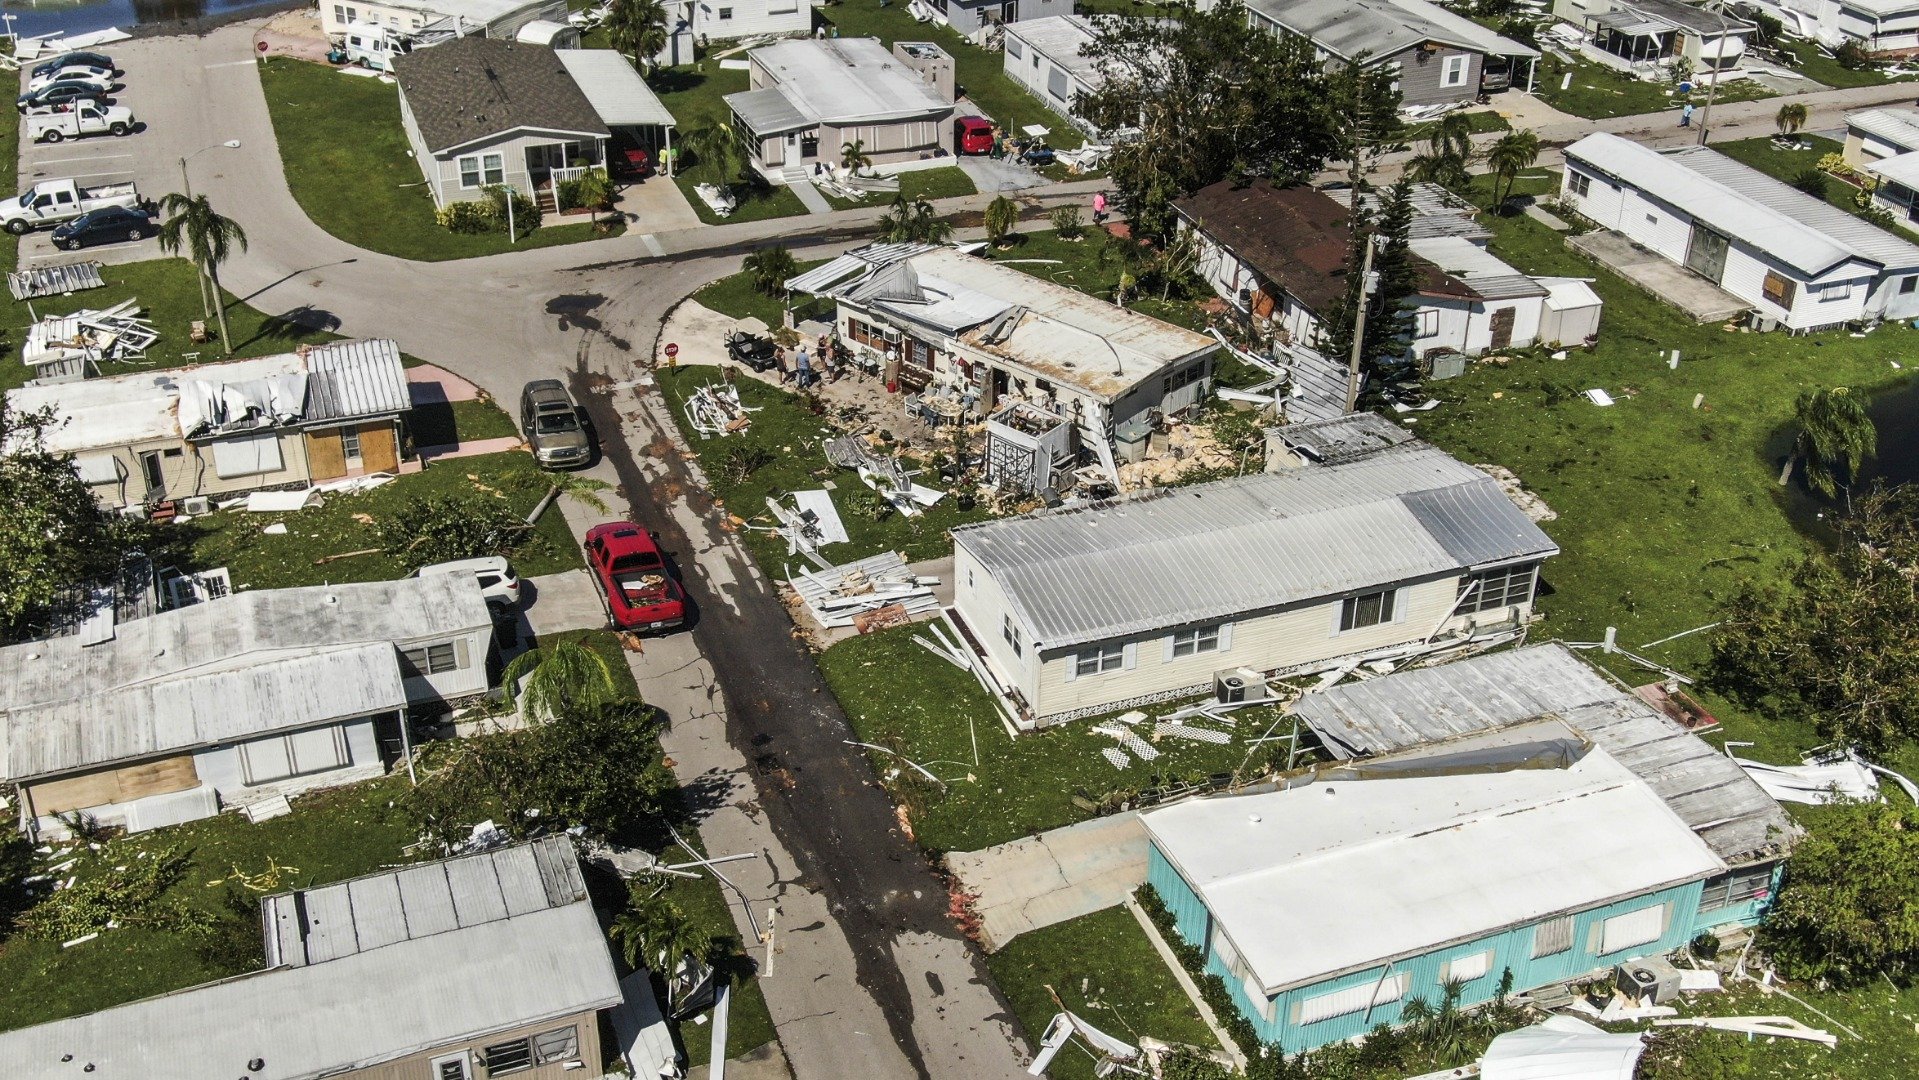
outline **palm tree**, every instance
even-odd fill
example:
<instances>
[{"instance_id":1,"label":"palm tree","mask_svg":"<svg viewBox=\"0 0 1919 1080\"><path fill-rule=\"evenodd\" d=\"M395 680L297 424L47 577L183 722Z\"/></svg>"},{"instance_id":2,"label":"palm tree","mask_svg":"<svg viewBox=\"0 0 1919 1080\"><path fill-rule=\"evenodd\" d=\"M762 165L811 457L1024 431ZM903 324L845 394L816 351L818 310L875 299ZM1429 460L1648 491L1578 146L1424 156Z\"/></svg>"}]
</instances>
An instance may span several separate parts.
<instances>
[{"instance_id":1,"label":"palm tree","mask_svg":"<svg viewBox=\"0 0 1919 1080\"><path fill-rule=\"evenodd\" d=\"M689 919L675 903L657 894L643 896L635 889L631 906L617 917L609 929L609 936L620 942L625 959L632 968L656 971L671 988L683 962L690 959L696 965L710 965L717 949L712 932Z\"/></svg>"},{"instance_id":2,"label":"palm tree","mask_svg":"<svg viewBox=\"0 0 1919 1080\"><path fill-rule=\"evenodd\" d=\"M761 292L782 299L786 293L785 282L797 274L798 268L796 260L784 245L776 244L769 247L759 249L748 255L743 261L743 268L751 274L756 288Z\"/></svg>"},{"instance_id":3,"label":"palm tree","mask_svg":"<svg viewBox=\"0 0 1919 1080\"><path fill-rule=\"evenodd\" d=\"M649 76L657 70L656 60L670 40L666 25L668 16L661 0L612 0L603 25L614 50L631 55L638 62L646 64Z\"/></svg>"},{"instance_id":4,"label":"palm tree","mask_svg":"<svg viewBox=\"0 0 1919 1080\"><path fill-rule=\"evenodd\" d=\"M984 213L984 224L989 242L997 247L1004 246L1018 222L1018 205L1004 195L1000 195L989 204Z\"/></svg>"},{"instance_id":5,"label":"palm tree","mask_svg":"<svg viewBox=\"0 0 1919 1080\"><path fill-rule=\"evenodd\" d=\"M1535 163L1540 150L1540 140L1535 132L1527 130L1510 132L1499 139L1488 152L1486 160L1494 175L1494 205L1496 209L1504 206L1519 172Z\"/></svg>"},{"instance_id":6,"label":"palm tree","mask_svg":"<svg viewBox=\"0 0 1919 1080\"><path fill-rule=\"evenodd\" d=\"M1850 482L1866 458L1876 452L1877 431L1861 396L1852 394L1847 386L1803 392L1795 402L1794 415L1799 429L1777 483L1785 486L1797 461L1805 460L1807 480L1814 489L1830 497L1842 486L1841 475Z\"/></svg>"},{"instance_id":7,"label":"palm tree","mask_svg":"<svg viewBox=\"0 0 1919 1080\"><path fill-rule=\"evenodd\" d=\"M1470 185L1472 177L1465 160L1447 153L1429 153L1415 156L1408 166L1407 177L1416 182L1437 184L1450 190L1462 190Z\"/></svg>"},{"instance_id":8,"label":"palm tree","mask_svg":"<svg viewBox=\"0 0 1919 1080\"><path fill-rule=\"evenodd\" d=\"M597 168L588 170L579 177L578 195L581 203L592 211L590 219L597 226L597 213L610 207L614 193L614 187L606 170Z\"/></svg>"},{"instance_id":9,"label":"palm tree","mask_svg":"<svg viewBox=\"0 0 1919 1080\"><path fill-rule=\"evenodd\" d=\"M709 116L684 133L681 140L682 147L694 157L696 164L712 166L715 171L715 183L722 188L729 187L746 167L746 152L738 133L731 125L714 119Z\"/></svg>"},{"instance_id":10,"label":"palm tree","mask_svg":"<svg viewBox=\"0 0 1919 1080\"><path fill-rule=\"evenodd\" d=\"M1456 157L1462 162L1468 162L1472 154L1471 137L1473 133L1471 121L1467 114L1455 111L1444 115L1436 122L1428 139L1430 154Z\"/></svg>"},{"instance_id":11,"label":"palm tree","mask_svg":"<svg viewBox=\"0 0 1919 1080\"><path fill-rule=\"evenodd\" d=\"M1781 139L1794 139L1797 132L1809 121L1808 107L1802 102L1793 101L1781 106L1775 116L1775 123Z\"/></svg>"},{"instance_id":12,"label":"palm tree","mask_svg":"<svg viewBox=\"0 0 1919 1080\"><path fill-rule=\"evenodd\" d=\"M850 173L856 173L870 166L871 162L870 156L865 152L863 140L856 140L842 145L842 167Z\"/></svg>"},{"instance_id":13,"label":"palm tree","mask_svg":"<svg viewBox=\"0 0 1919 1080\"><path fill-rule=\"evenodd\" d=\"M177 256L184 247L210 287L224 351L230 356L233 352L225 311L225 304L218 277L218 269L228 258L236 246L242 252L248 248L246 233L239 224L216 213L205 195L187 196L180 193L168 193L161 201L161 212L168 216L161 226L159 236L161 250Z\"/></svg>"},{"instance_id":14,"label":"palm tree","mask_svg":"<svg viewBox=\"0 0 1919 1080\"><path fill-rule=\"evenodd\" d=\"M504 669L501 679L509 705L523 698L522 710L529 719L552 719L570 711L591 712L620 698L621 693L613 678L610 664L603 656L577 641L564 641L549 647L531 649L517 657ZM525 681L524 690L519 686L523 677Z\"/></svg>"},{"instance_id":15,"label":"palm tree","mask_svg":"<svg viewBox=\"0 0 1919 1080\"><path fill-rule=\"evenodd\" d=\"M953 229L951 223L940 218L934 207L923 198L908 203L903 194L898 194L879 223L881 239L890 243L917 242L931 244L944 243L952 237Z\"/></svg>"}]
</instances>

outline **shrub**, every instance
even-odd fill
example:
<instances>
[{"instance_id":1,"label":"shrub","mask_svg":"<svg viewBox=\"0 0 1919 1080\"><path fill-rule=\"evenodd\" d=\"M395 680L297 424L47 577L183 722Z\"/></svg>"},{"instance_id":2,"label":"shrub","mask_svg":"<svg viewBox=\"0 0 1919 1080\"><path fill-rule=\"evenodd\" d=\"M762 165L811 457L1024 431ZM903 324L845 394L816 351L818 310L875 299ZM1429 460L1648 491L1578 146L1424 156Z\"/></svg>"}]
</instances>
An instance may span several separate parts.
<instances>
[{"instance_id":1,"label":"shrub","mask_svg":"<svg viewBox=\"0 0 1919 1080\"><path fill-rule=\"evenodd\" d=\"M1084 234L1084 227L1079 209L1074 206L1063 206L1054 210L1049 216L1050 224L1059 238L1069 240L1077 239Z\"/></svg>"},{"instance_id":2,"label":"shrub","mask_svg":"<svg viewBox=\"0 0 1919 1080\"><path fill-rule=\"evenodd\" d=\"M557 209L561 211L578 208L585 204L581 194L582 188L582 183L580 179L574 178L560 181L555 188Z\"/></svg>"},{"instance_id":3,"label":"shrub","mask_svg":"<svg viewBox=\"0 0 1919 1080\"><path fill-rule=\"evenodd\" d=\"M1823 200L1827 198L1829 179L1828 174L1816 168L1806 168L1794 174L1789 181L1791 186L1809 195Z\"/></svg>"},{"instance_id":4,"label":"shrub","mask_svg":"<svg viewBox=\"0 0 1919 1080\"><path fill-rule=\"evenodd\" d=\"M485 189L487 197L490 202L496 230L506 230L509 226L508 204L512 206L511 226L523 235L538 227L540 220L540 213L534 201L512 188L502 185L495 185Z\"/></svg>"},{"instance_id":5,"label":"shrub","mask_svg":"<svg viewBox=\"0 0 1919 1080\"><path fill-rule=\"evenodd\" d=\"M1832 175L1842 177L1852 176L1854 170L1839 153L1828 153L1821 156L1816 163L1816 168Z\"/></svg>"},{"instance_id":6,"label":"shrub","mask_svg":"<svg viewBox=\"0 0 1919 1080\"><path fill-rule=\"evenodd\" d=\"M437 223L452 232L462 234L476 234L493 231L495 227L491 204L482 202L462 201L449 204L436 212Z\"/></svg>"},{"instance_id":7,"label":"shrub","mask_svg":"<svg viewBox=\"0 0 1919 1080\"><path fill-rule=\"evenodd\" d=\"M1868 203L1860 207L1860 216L1882 228L1892 230L1897 228L1897 220L1891 212L1879 206Z\"/></svg>"},{"instance_id":8,"label":"shrub","mask_svg":"<svg viewBox=\"0 0 1919 1080\"><path fill-rule=\"evenodd\" d=\"M1848 40L1834 51L1834 59L1844 69L1852 71L1863 70L1877 65L1870 53L1856 41Z\"/></svg>"}]
</instances>

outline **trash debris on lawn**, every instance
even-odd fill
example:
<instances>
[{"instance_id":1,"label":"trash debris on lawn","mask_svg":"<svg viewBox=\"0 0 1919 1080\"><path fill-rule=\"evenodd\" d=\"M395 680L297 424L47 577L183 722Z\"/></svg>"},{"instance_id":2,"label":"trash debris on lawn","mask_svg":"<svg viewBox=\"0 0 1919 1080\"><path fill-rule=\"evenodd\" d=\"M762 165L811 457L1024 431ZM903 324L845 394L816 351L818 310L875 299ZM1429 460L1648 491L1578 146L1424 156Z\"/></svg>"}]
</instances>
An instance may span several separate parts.
<instances>
[{"instance_id":1,"label":"trash debris on lawn","mask_svg":"<svg viewBox=\"0 0 1919 1080\"><path fill-rule=\"evenodd\" d=\"M134 362L144 360L146 350L158 340L159 334L148 321L137 316L141 308L137 299L129 299L106 309L85 309L70 315L43 318L30 327L21 354L22 361L36 369L36 378L49 381L69 381L84 378L90 366L97 372L101 361Z\"/></svg>"},{"instance_id":2,"label":"trash debris on lawn","mask_svg":"<svg viewBox=\"0 0 1919 1080\"><path fill-rule=\"evenodd\" d=\"M43 267L11 272L7 274L9 288L15 300L25 300L104 287L102 264L96 261Z\"/></svg>"},{"instance_id":3,"label":"trash debris on lawn","mask_svg":"<svg viewBox=\"0 0 1919 1080\"><path fill-rule=\"evenodd\" d=\"M1083 1041L1087 1050L1105 1069L1098 1075L1109 1075L1113 1070L1108 1063L1131 1063L1140 1057L1140 1049L1100 1030L1072 1012L1062 1010L1050 1021L1040 1041L1040 1049L1026 1071L1033 1076L1044 1075L1055 1057L1076 1035Z\"/></svg>"},{"instance_id":4,"label":"trash debris on lawn","mask_svg":"<svg viewBox=\"0 0 1919 1080\"><path fill-rule=\"evenodd\" d=\"M801 567L796 574L789 568L788 582L817 621L825 628L854 626L857 615L897 604L908 617L937 609L938 603L932 589L939 579L914 575L899 552L887 552L850 563L811 572Z\"/></svg>"},{"instance_id":5,"label":"trash debris on lawn","mask_svg":"<svg viewBox=\"0 0 1919 1080\"><path fill-rule=\"evenodd\" d=\"M936 622L927 624L928 634L914 635L914 642L965 671L975 671L969 656L960 645L948 639L940 624Z\"/></svg>"},{"instance_id":6,"label":"trash debris on lawn","mask_svg":"<svg viewBox=\"0 0 1919 1080\"><path fill-rule=\"evenodd\" d=\"M704 385L695 390L686 400L685 409L689 422L702 437L723 436L745 430L751 423L750 413L761 411L755 407L747 407L741 402L737 388L732 386Z\"/></svg>"},{"instance_id":7,"label":"trash debris on lawn","mask_svg":"<svg viewBox=\"0 0 1919 1080\"><path fill-rule=\"evenodd\" d=\"M862 175L856 172L841 168L822 175L809 175L808 178L819 190L843 199L858 200L877 194L897 194L900 190L900 176Z\"/></svg>"},{"instance_id":8,"label":"trash debris on lawn","mask_svg":"<svg viewBox=\"0 0 1919 1080\"><path fill-rule=\"evenodd\" d=\"M737 207L737 202L730 192L711 184L699 184L695 186L696 195L719 217L724 218L730 215Z\"/></svg>"},{"instance_id":9,"label":"trash debris on lawn","mask_svg":"<svg viewBox=\"0 0 1919 1080\"><path fill-rule=\"evenodd\" d=\"M248 493L244 505L247 512L286 512L324 505L324 500L317 487L290 491L259 491Z\"/></svg>"},{"instance_id":10,"label":"trash debris on lawn","mask_svg":"<svg viewBox=\"0 0 1919 1080\"><path fill-rule=\"evenodd\" d=\"M898 512L907 517L918 516L924 507L935 505L946 493L912 483L912 478L922 470L908 470L898 457L876 453L866 438L857 434L827 440L822 446L829 463L840 467L854 469L863 481L891 503Z\"/></svg>"},{"instance_id":11,"label":"trash debris on lawn","mask_svg":"<svg viewBox=\"0 0 1919 1080\"><path fill-rule=\"evenodd\" d=\"M1793 1018L1784 1016L1747 1016L1743 1017L1697 1017L1658 1019L1653 1020L1655 1026L1687 1026L1745 1034L1750 1036L1783 1037L1818 1042L1830 1048L1837 1046L1837 1036L1823 1030L1809 1027Z\"/></svg>"},{"instance_id":12,"label":"trash debris on lawn","mask_svg":"<svg viewBox=\"0 0 1919 1080\"><path fill-rule=\"evenodd\" d=\"M357 493L372 490L395 481L397 476L391 473L374 473L354 477L350 477L315 485L312 490L325 493Z\"/></svg>"},{"instance_id":13,"label":"trash debris on lawn","mask_svg":"<svg viewBox=\"0 0 1919 1080\"><path fill-rule=\"evenodd\" d=\"M1822 806L1836 798L1881 800L1877 776L1890 777L1914 802L1919 802L1919 787L1902 775L1868 762L1853 749L1842 753L1815 751L1799 766L1778 766L1737 757L1733 758L1774 800Z\"/></svg>"},{"instance_id":14,"label":"trash debris on lawn","mask_svg":"<svg viewBox=\"0 0 1919 1080\"><path fill-rule=\"evenodd\" d=\"M1055 159L1067 165L1069 169L1076 172L1093 170L1102 166L1112 152L1112 147L1107 145L1094 145L1088 144L1072 150L1055 150Z\"/></svg>"},{"instance_id":15,"label":"trash debris on lawn","mask_svg":"<svg viewBox=\"0 0 1919 1080\"><path fill-rule=\"evenodd\" d=\"M1109 747L1100 749L1101 755L1116 768L1123 769L1131 764L1131 760L1126 753L1116 748Z\"/></svg>"},{"instance_id":16,"label":"trash debris on lawn","mask_svg":"<svg viewBox=\"0 0 1919 1080\"><path fill-rule=\"evenodd\" d=\"M292 814L290 804L284 793L270 798L246 804L241 807L243 813L249 822L255 824Z\"/></svg>"},{"instance_id":17,"label":"trash debris on lawn","mask_svg":"<svg viewBox=\"0 0 1919 1080\"><path fill-rule=\"evenodd\" d=\"M788 540L788 555L806 555L822 567L828 565L817 558L817 550L823 546L849 542L849 536L828 491L818 489L791 493L792 507L784 506L777 497L767 496L768 509L780 524L777 531Z\"/></svg>"},{"instance_id":18,"label":"trash debris on lawn","mask_svg":"<svg viewBox=\"0 0 1919 1080\"><path fill-rule=\"evenodd\" d=\"M1174 722L1161 721L1155 724L1154 733L1156 737L1171 737L1217 745L1225 745L1230 743L1232 737L1229 733L1210 729L1198 728Z\"/></svg>"},{"instance_id":19,"label":"trash debris on lawn","mask_svg":"<svg viewBox=\"0 0 1919 1080\"><path fill-rule=\"evenodd\" d=\"M1593 388L1584 392L1585 396L1596 405L1603 407L1612 406L1615 402L1612 396L1602 388Z\"/></svg>"}]
</instances>

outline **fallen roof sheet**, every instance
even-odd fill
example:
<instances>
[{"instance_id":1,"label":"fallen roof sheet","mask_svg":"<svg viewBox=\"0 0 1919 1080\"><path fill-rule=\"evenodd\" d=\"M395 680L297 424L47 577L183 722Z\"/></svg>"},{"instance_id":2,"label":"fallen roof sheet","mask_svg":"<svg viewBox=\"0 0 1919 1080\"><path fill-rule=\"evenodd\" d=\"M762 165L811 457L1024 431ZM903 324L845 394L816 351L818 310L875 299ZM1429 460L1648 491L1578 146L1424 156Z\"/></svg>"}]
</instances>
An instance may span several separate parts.
<instances>
[{"instance_id":1,"label":"fallen roof sheet","mask_svg":"<svg viewBox=\"0 0 1919 1080\"><path fill-rule=\"evenodd\" d=\"M1480 300L1522 299L1547 296L1547 289L1532 277L1519 271L1479 245L1461 237L1443 236L1412 239L1409 246L1414 253L1432 263L1448 276L1464 283Z\"/></svg>"},{"instance_id":2,"label":"fallen roof sheet","mask_svg":"<svg viewBox=\"0 0 1919 1080\"><path fill-rule=\"evenodd\" d=\"M17 301L104 287L101 264L95 260L81 263L41 267L9 272L8 277L9 289Z\"/></svg>"},{"instance_id":3,"label":"fallen roof sheet","mask_svg":"<svg viewBox=\"0 0 1919 1080\"><path fill-rule=\"evenodd\" d=\"M1498 1035L1490 1042L1480 1060L1480 1080L1633 1080L1638 1062L1644 1051L1646 1035L1636 1032L1614 1034L1570 1015L1553 1015L1534 1025Z\"/></svg>"}]
</instances>

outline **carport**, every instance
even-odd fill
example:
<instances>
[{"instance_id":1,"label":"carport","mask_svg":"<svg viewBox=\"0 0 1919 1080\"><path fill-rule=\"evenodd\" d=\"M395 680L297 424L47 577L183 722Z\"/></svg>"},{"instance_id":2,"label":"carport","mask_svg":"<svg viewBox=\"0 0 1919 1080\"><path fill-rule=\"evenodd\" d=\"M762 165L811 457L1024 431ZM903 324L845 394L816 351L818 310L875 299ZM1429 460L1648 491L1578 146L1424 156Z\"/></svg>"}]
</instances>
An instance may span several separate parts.
<instances>
[{"instance_id":1,"label":"carport","mask_svg":"<svg viewBox=\"0 0 1919 1080\"><path fill-rule=\"evenodd\" d=\"M663 161L671 147L675 119L631 64L616 51L608 49L562 49L555 53L602 121L613 133L613 151L609 153L609 160L621 149L635 147L648 150L654 163Z\"/></svg>"}]
</instances>

